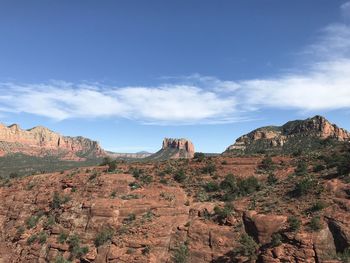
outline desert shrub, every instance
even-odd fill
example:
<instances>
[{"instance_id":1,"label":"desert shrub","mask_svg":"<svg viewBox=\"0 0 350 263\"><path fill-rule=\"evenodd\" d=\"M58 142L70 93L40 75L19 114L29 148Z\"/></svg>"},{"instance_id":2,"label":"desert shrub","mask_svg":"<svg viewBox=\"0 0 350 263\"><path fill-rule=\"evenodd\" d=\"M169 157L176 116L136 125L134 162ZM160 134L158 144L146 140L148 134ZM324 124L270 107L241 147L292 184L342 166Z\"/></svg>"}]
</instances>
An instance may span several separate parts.
<instances>
[{"instance_id":1,"label":"desert shrub","mask_svg":"<svg viewBox=\"0 0 350 263\"><path fill-rule=\"evenodd\" d=\"M313 172L319 172L323 171L326 167L322 164L318 164L313 167Z\"/></svg>"},{"instance_id":2,"label":"desert shrub","mask_svg":"<svg viewBox=\"0 0 350 263\"><path fill-rule=\"evenodd\" d=\"M258 246L256 242L255 242L253 238L246 234L243 234L240 239L239 241L240 245L237 249L236 252L238 254L247 257L251 260L253 260L257 258L257 252Z\"/></svg>"},{"instance_id":3,"label":"desert shrub","mask_svg":"<svg viewBox=\"0 0 350 263\"><path fill-rule=\"evenodd\" d=\"M131 190L134 190L142 187L141 186L139 183L135 182L131 182L130 184L129 182L129 188L130 186Z\"/></svg>"},{"instance_id":4,"label":"desert shrub","mask_svg":"<svg viewBox=\"0 0 350 263\"><path fill-rule=\"evenodd\" d=\"M65 232L60 232L57 238L57 242L61 244L62 244L67 240L68 236L69 235Z\"/></svg>"},{"instance_id":5,"label":"desert shrub","mask_svg":"<svg viewBox=\"0 0 350 263\"><path fill-rule=\"evenodd\" d=\"M289 218L288 216L288 220L289 228L291 231L295 231L299 230L299 229L301 225L301 220L294 216L290 216Z\"/></svg>"},{"instance_id":6,"label":"desert shrub","mask_svg":"<svg viewBox=\"0 0 350 263\"><path fill-rule=\"evenodd\" d=\"M347 248L343 251L338 253L339 258L343 261L342 262L346 263L350 263L350 247Z\"/></svg>"},{"instance_id":7,"label":"desert shrub","mask_svg":"<svg viewBox=\"0 0 350 263\"><path fill-rule=\"evenodd\" d=\"M295 174L299 176L304 175L307 173L307 163L304 161L300 160L298 163L296 168L295 169Z\"/></svg>"},{"instance_id":8,"label":"desert shrub","mask_svg":"<svg viewBox=\"0 0 350 263\"><path fill-rule=\"evenodd\" d=\"M205 154L200 152L196 152L194 155L194 159L199 162L203 161L205 158Z\"/></svg>"},{"instance_id":9,"label":"desert shrub","mask_svg":"<svg viewBox=\"0 0 350 263\"><path fill-rule=\"evenodd\" d=\"M37 224L40 219L40 217L38 216L32 216L28 218L27 219L25 222L28 229L34 228Z\"/></svg>"},{"instance_id":10,"label":"desert shrub","mask_svg":"<svg viewBox=\"0 0 350 263\"><path fill-rule=\"evenodd\" d=\"M38 237L37 234L35 234L31 235L27 240L27 244L29 245L32 244L36 241Z\"/></svg>"},{"instance_id":11,"label":"desert shrub","mask_svg":"<svg viewBox=\"0 0 350 263\"><path fill-rule=\"evenodd\" d=\"M206 193L208 192L203 191L199 191L196 196L197 200L201 202L204 202L209 201L210 198L208 194Z\"/></svg>"},{"instance_id":12,"label":"desert shrub","mask_svg":"<svg viewBox=\"0 0 350 263\"><path fill-rule=\"evenodd\" d=\"M241 196L245 196L254 192L260 189L260 184L256 177L252 176L247 178L242 178L236 179L235 175L229 174L225 177L225 178L220 184L221 189L225 191L224 195L223 196L223 200L228 201L234 200L236 197Z\"/></svg>"},{"instance_id":13,"label":"desert shrub","mask_svg":"<svg viewBox=\"0 0 350 263\"><path fill-rule=\"evenodd\" d=\"M204 189L208 192L215 192L219 190L220 189L220 185L219 187L218 183L214 182L209 182L204 185Z\"/></svg>"},{"instance_id":14,"label":"desert shrub","mask_svg":"<svg viewBox=\"0 0 350 263\"><path fill-rule=\"evenodd\" d=\"M132 222L136 220L136 215L134 213L130 213L123 221L123 223L126 223L127 224Z\"/></svg>"},{"instance_id":15,"label":"desert shrub","mask_svg":"<svg viewBox=\"0 0 350 263\"><path fill-rule=\"evenodd\" d=\"M47 232L41 231L38 236L38 240L40 244L44 244L45 243L47 239L47 234L45 233Z\"/></svg>"},{"instance_id":16,"label":"desert shrub","mask_svg":"<svg viewBox=\"0 0 350 263\"><path fill-rule=\"evenodd\" d=\"M227 165L229 163L225 160L224 160L220 163L223 165Z\"/></svg>"},{"instance_id":17,"label":"desert shrub","mask_svg":"<svg viewBox=\"0 0 350 263\"><path fill-rule=\"evenodd\" d=\"M149 175L141 175L139 178L142 183L145 184L149 184L153 181L153 177Z\"/></svg>"},{"instance_id":18,"label":"desert shrub","mask_svg":"<svg viewBox=\"0 0 350 263\"><path fill-rule=\"evenodd\" d=\"M257 178L253 176L250 176L250 177L238 180L238 186L240 195L244 196L252 193L260 189L260 184Z\"/></svg>"},{"instance_id":19,"label":"desert shrub","mask_svg":"<svg viewBox=\"0 0 350 263\"><path fill-rule=\"evenodd\" d=\"M71 261L65 259L62 255L59 255L55 257L54 262L55 263L71 263Z\"/></svg>"},{"instance_id":20,"label":"desert shrub","mask_svg":"<svg viewBox=\"0 0 350 263\"><path fill-rule=\"evenodd\" d=\"M216 167L214 163L208 163L207 165L202 168L202 173L207 174L211 174L209 175L213 174L216 170Z\"/></svg>"},{"instance_id":21,"label":"desert shrub","mask_svg":"<svg viewBox=\"0 0 350 263\"><path fill-rule=\"evenodd\" d=\"M113 190L110 195L110 196L112 199L116 198L117 194L117 191L115 190Z\"/></svg>"},{"instance_id":22,"label":"desert shrub","mask_svg":"<svg viewBox=\"0 0 350 263\"><path fill-rule=\"evenodd\" d=\"M274 233L272 236L271 243L270 243L272 247L276 247L281 245L282 243L282 238L281 234L277 233Z\"/></svg>"},{"instance_id":23,"label":"desert shrub","mask_svg":"<svg viewBox=\"0 0 350 263\"><path fill-rule=\"evenodd\" d=\"M300 197L307 194L315 185L315 181L309 176L307 176L300 181L296 183L294 188L293 193L296 197Z\"/></svg>"},{"instance_id":24,"label":"desert shrub","mask_svg":"<svg viewBox=\"0 0 350 263\"><path fill-rule=\"evenodd\" d=\"M108 172L114 172L117 168L117 164L116 160L109 162L108 165Z\"/></svg>"},{"instance_id":25,"label":"desert shrub","mask_svg":"<svg viewBox=\"0 0 350 263\"><path fill-rule=\"evenodd\" d=\"M179 183L183 183L187 178L187 177L183 169L181 169L177 171L174 176L174 180L178 182Z\"/></svg>"},{"instance_id":26,"label":"desert shrub","mask_svg":"<svg viewBox=\"0 0 350 263\"><path fill-rule=\"evenodd\" d=\"M139 195L135 194L129 194L125 195L123 195L122 194L121 199L124 200L139 199L140 197Z\"/></svg>"},{"instance_id":27,"label":"desert shrub","mask_svg":"<svg viewBox=\"0 0 350 263\"><path fill-rule=\"evenodd\" d=\"M317 231L321 230L322 226L320 217L318 216L314 216L310 221L309 226L312 231Z\"/></svg>"},{"instance_id":28,"label":"desert shrub","mask_svg":"<svg viewBox=\"0 0 350 263\"><path fill-rule=\"evenodd\" d=\"M72 258L79 258L88 253L88 247L81 247L80 244L80 240L78 236L77 235L73 235L68 238L67 242L69 245L69 249Z\"/></svg>"},{"instance_id":29,"label":"desert shrub","mask_svg":"<svg viewBox=\"0 0 350 263\"><path fill-rule=\"evenodd\" d=\"M105 228L100 232L99 232L95 238L94 243L96 247L98 247L106 243L107 242L112 239L115 232L112 228Z\"/></svg>"},{"instance_id":30,"label":"desert shrub","mask_svg":"<svg viewBox=\"0 0 350 263\"><path fill-rule=\"evenodd\" d=\"M172 258L174 263L186 263L188 262L189 250L187 244L184 243L179 246L174 250Z\"/></svg>"},{"instance_id":31,"label":"desert shrub","mask_svg":"<svg viewBox=\"0 0 350 263\"><path fill-rule=\"evenodd\" d=\"M159 181L160 183L165 185L168 184L168 180L165 178L161 178Z\"/></svg>"},{"instance_id":32,"label":"desert shrub","mask_svg":"<svg viewBox=\"0 0 350 263\"><path fill-rule=\"evenodd\" d=\"M55 218L54 216L50 215L44 222L43 226L47 229L51 227L56 223Z\"/></svg>"},{"instance_id":33,"label":"desert shrub","mask_svg":"<svg viewBox=\"0 0 350 263\"><path fill-rule=\"evenodd\" d=\"M269 156L265 156L263 160L261 162L259 166L259 168L269 172L272 172L276 168L274 163L271 157Z\"/></svg>"},{"instance_id":34,"label":"desert shrub","mask_svg":"<svg viewBox=\"0 0 350 263\"><path fill-rule=\"evenodd\" d=\"M277 183L278 181L277 177L272 173L270 173L267 178L267 182L269 185L273 185Z\"/></svg>"},{"instance_id":35,"label":"desert shrub","mask_svg":"<svg viewBox=\"0 0 350 263\"><path fill-rule=\"evenodd\" d=\"M219 222L221 223L225 223L226 219L232 215L234 214L234 209L231 203L226 203L223 208L221 208L217 206L214 207L214 214Z\"/></svg>"},{"instance_id":36,"label":"desert shrub","mask_svg":"<svg viewBox=\"0 0 350 263\"><path fill-rule=\"evenodd\" d=\"M320 200L316 201L310 209L313 212L319 211L327 207L327 204Z\"/></svg>"},{"instance_id":37,"label":"desert shrub","mask_svg":"<svg viewBox=\"0 0 350 263\"><path fill-rule=\"evenodd\" d=\"M142 250L142 254L144 255L148 255L149 254L151 250L149 245L146 245Z\"/></svg>"},{"instance_id":38,"label":"desert shrub","mask_svg":"<svg viewBox=\"0 0 350 263\"><path fill-rule=\"evenodd\" d=\"M100 166L104 166L110 164L108 163L112 162L111 158L109 157L104 157L100 165Z\"/></svg>"},{"instance_id":39,"label":"desert shrub","mask_svg":"<svg viewBox=\"0 0 350 263\"><path fill-rule=\"evenodd\" d=\"M57 209L59 208L64 204L70 201L70 197L67 195L61 195L57 192L54 192L53 198L51 204L51 208L53 209Z\"/></svg>"},{"instance_id":40,"label":"desert shrub","mask_svg":"<svg viewBox=\"0 0 350 263\"><path fill-rule=\"evenodd\" d=\"M128 171L132 173L133 177L137 179L144 173L142 169L136 168L132 168L131 171Z\"/></svg>"}]
</instances>

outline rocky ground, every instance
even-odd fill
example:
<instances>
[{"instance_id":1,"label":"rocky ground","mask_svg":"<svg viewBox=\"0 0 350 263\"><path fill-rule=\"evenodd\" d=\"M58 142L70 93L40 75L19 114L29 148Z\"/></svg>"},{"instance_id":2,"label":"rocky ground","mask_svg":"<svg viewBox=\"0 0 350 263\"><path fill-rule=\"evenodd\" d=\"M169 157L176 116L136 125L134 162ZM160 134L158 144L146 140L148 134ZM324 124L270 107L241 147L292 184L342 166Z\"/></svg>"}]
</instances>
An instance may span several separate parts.
<instances>
[{"instance_id":1,"label":"rocky ground","mask_svg":"<svg viewBox=\"0 0 350 263\"><path fill-rule=\"evenodd\" d=\"M0 262L214 262L345 262L349 261L350 231L350 186L347 177L340 176L336 167L320 156L276 156L271 159L261 155L241 157L233 156L205 157L198 155L194 160L174 160L159 162L118 163L116 167L110 165L75 169L56 173L35 175L3 182L0 188Z\"/></svg>"}]
</instances>

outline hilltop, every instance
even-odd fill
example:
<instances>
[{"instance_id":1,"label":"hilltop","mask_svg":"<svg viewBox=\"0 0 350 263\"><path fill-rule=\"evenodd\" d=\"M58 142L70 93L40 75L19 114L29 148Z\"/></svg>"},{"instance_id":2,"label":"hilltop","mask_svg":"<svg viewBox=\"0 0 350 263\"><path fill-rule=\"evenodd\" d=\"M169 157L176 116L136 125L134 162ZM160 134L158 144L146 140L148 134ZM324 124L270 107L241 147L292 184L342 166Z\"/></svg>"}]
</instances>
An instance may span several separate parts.
<instances>
[{"instance_id":1,"label":"hilltop","mask_svg":"<svg viewBox=\"0 0 350 263\"><path fill-rule=\"evenodd\" d=\"M346 142L350 142L350 133L334 124L330 123L326 118L318 115L304 120L290 121L281 126L269 126L256 129L249 133L238 138L235 143L227 148L225 152L228 153L244 153L246 154L270 152L284 154L291 154L301 150L306 151L310 151L322 148L326 143Z\"/></svg>"}]
</instances>

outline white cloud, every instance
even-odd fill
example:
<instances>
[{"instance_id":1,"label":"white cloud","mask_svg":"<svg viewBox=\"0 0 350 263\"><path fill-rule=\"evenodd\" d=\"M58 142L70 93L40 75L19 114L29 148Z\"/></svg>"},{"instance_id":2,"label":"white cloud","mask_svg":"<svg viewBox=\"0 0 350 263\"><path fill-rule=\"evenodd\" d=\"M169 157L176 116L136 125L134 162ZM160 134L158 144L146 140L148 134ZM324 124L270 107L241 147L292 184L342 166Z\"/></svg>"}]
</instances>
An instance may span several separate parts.
<instances>
[{"instance_id":1,"label":"white cloud","mask_svg":"<svg viewBox=\"0 0 350 263\"><path fill-rule=\"evenodd\" d=\"M42 85L18 85L11 83L5 84L0 84L3 94L0 98L0 111L7 112L29 113L44 116L58 120L72 118L117 117L132 119L148 123L166 123L183 124L190 123L222 121L234 117L230 115L235 112L235 97L222 97L218 94L198 87L190 86L169 85L156 87L125 87L104 89L98 86L74 85L64 85L63 89L61 85L54 83Z\"/></svg>"},{"instance_id":2,"label":"white cloud","mask_svg":"<svg viewBox=\"0 0 350 263\"><path fill-rule=\"evenodd\" d=\"M221 80L217 78L197 74L179 78L167 78L169 83L153 86L127 87L104 87L98 84L76 84L59 81L42 84L32 84L0 83L0 114L9 113L27 113L44 116L54 119L111 117L132 119L143 123L154 124L174 124L219 123L233 122L244 119L254 111L267 108L280 109L292 109L304 111L319 111L343 109L350 109L350 25L345 22L330 25L321 30L320 36L316 42L305 49L311 59L307 68L303 67L297 70L302 73L288 74L282 74L273 78L254 79L239 81ZM350 1L341 6L342 15L350 14Z\"/></svg>"}]
</instances>

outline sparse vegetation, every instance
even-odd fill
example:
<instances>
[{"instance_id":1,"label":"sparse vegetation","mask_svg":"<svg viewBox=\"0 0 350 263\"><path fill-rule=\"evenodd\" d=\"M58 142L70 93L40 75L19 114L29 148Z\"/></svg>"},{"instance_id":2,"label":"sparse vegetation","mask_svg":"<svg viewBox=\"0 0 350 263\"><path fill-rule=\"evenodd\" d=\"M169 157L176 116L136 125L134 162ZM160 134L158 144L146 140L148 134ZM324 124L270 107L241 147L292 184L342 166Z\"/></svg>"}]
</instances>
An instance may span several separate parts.
<instances>
[{"instance_id":1,"label":"sparse vegetation","mask_svg":"<svg viewBox=\"0 0 350 263\"><path fill-rule=\"evenodd\" d=\"M85 246L83 247L80 246L80 238L76 235L74 234L67 239L67 243L69 244L69 250L71 254L71 258L73 259L75 258L79 258L88 253L88 247Z\"/></svg>"},{"instance_id":2,"label":"sparse vegetation","mask_svg":"<svg viewBox=\"0 0 350 263\"><path fill-rule=\"evenodd\" d=\"M288 219L289 229L294 232L294 231L298 231L301 225L301 222L299 218L298 220L298 218L294 216L292 216L288 217Z\"/></svg>"},{"instance_id":3,"label":"sparse vegetation","mask_svg":"<svg viewBox=\"0 0 350 263\"><path fill-rule=\"evenodd\" d=\"M317 231L321 230L322 226L321 222L321 218L318 216L314 216L310 221L309 226L312 231Z\"/></svg>"},{"instance_id":4,"label":"sparse vegetation","mask_svg":"<svg viewBox=\"0 0 350 263\"><path fill-rule=\"evenodd\" d=\"M241 237L239 241L240 245L235 252L239 255L247 257L251 260L255 260L257 257L257 252L258 246L254 239L247 234L244 233Z\"/></svg>"},{"instance_id":5,"label":"sparse vegetation","mask_svg":"<svg viewBox=\"0 0 350 263\"><path fill-rule=\"evenodd\" d=\"M303 180L298 181L295 185L294 191L293 192L296 197L300 197L305 195L308 194L315 185L315 181L311 176L307 176L302 179Z\"/></svg>"},{"instance_id":6,"label":"sparse vegetation","mask_svg":"<svg viewBox=\"0 0 350 263\"><path fill-rule=\"evenodd\" d=\"M270 156L265 156L260 165L259 164L259 168L264 170L268 172L271 172L275 170L276 169L276 165L275 164Z\"/></svg>"},{"instance_id":7,"label":"sparse vegetation","mask_svg":"<svg viewBox=\"0 0 350 263\"><path fill-rule=\"evenodd\" d=\"M112 228L103 228L101 232L99 232L95 238L94 243L96 247L102 246L102 245L111 240L115 232Z\"/></svg>"},{"instance_id":8,"label":"sparse vegetation","mask_svg":"<svg viewBox=\"0 0 350 263\"><path fill-rule=\"evenodd\" d=\"M181 169L177 171L174 176L174 180L178 182L179 183L183 183L187 178L187 177L183 169Z\"/></svg>"},{"instance_id":9,"label":"sparse vegetation","mask_svg":"<svg viewBox=\"0 0 350 263\"><path fill-rule=\"evenodd\" d=\"M57 192L54 192L53 198L51 204L51 208L54 209L58 209L64 204L70 201L71 198L67 195L61 195Z\"/></svg>"},{"instance_id":10,"label":"sparse vegetation","mask_svg":"<svg viewBox=\"0 0 350 263\"><path fill-rule=\"evenodd\" d=\"M219 222L223 224L225 223L227 218L234 214L234 209L231 203L226 203L223 208L218 207L220 206L215 206L214 209L214 214Z\"/></svg>"},{"instance_id":11,"label":"sparse vegetation","mask_svg":"<svg viewBox=\"0 0 350 263\"><path fill-rule=\"evenodd\" d=\"M205 158L205 154L200 152L196 152L194 155L194 160L199 161L197 162L202 162Z\"/></svg>"},{"instance_id":12,"label":"sparse vegetation","mask_svg":"<svg viewBox=\"0 0 350 263\"><path fill-rule=\"evenodd\" d=\"M187 263L188 261L189 251L188 247L186 243L182 243L184 244L181 244L175 249L173 253L173 257L172 258L174 263Z\"/></svg>"}]
</instances>

